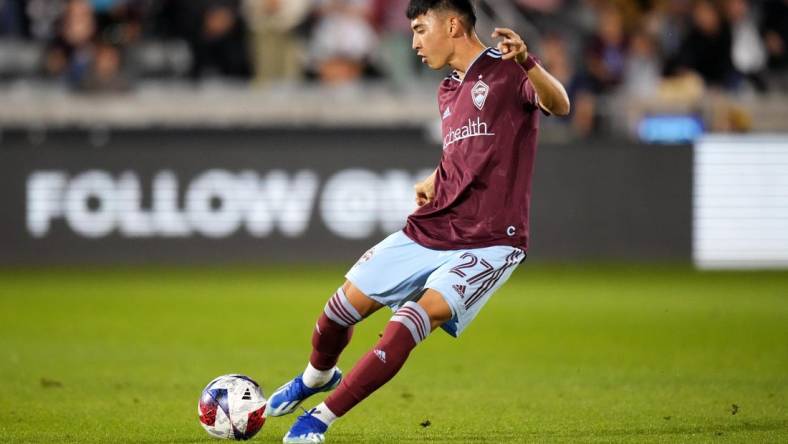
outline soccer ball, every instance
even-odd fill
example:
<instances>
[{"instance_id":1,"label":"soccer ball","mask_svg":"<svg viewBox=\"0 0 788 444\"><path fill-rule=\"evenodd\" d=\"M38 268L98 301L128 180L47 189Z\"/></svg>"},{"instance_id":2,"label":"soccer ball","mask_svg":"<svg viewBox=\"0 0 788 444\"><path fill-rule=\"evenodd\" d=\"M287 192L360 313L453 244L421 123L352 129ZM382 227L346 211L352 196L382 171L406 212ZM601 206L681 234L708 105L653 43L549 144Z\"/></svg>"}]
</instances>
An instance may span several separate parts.
<instances>
[{"instance_id":1,"label":"soccer ball","mask_svg":"<svg viewBox=\"0 0 788 444\"><path fill-rule=\"evenodd\" d=\"M267 402L259 385L249 377L238 374L231 374L218 377L209 383L202 392L198 405L198 412L201 425L211 435L217 438L240 440L247 440L253 437L262 427L265 421L264 413Z\"/></svg>"}]
</instances>

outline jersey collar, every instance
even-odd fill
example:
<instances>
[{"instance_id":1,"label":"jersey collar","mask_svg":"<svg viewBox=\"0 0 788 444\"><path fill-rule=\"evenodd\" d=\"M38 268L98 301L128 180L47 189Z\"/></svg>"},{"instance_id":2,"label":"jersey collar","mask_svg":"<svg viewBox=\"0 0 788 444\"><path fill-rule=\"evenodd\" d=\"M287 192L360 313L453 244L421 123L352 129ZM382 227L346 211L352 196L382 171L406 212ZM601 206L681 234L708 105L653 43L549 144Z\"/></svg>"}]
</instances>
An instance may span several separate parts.
<instances>
[{"instance_id":1,"label":"jersey collar","mask_svg":"<svg viewBox=\"0 0 788 444\"><path fill-rule=\"evenodd\" d=\"M473 60L469 65L465 72L465 77L460 77L459 73L454 69L451 74L451 79L462 83L467 76L471 69L474 65L481 57L493 49L490 47L485 47Z\"/></svg>"}]
</instances>

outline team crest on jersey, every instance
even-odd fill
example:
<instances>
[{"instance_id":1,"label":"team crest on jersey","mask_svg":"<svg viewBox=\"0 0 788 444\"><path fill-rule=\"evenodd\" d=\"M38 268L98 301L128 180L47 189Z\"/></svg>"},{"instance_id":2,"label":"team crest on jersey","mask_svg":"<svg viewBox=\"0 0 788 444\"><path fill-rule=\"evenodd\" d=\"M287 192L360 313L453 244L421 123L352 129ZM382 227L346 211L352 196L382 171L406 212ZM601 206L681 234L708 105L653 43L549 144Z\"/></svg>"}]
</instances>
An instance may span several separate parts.
<instances>
[{"instance_id":1,"label":"team crest on jersey","mask_svg":"<svg viewBox=\"0 0 788 444\"><path fill-rule=\"evenodd\" d=\"M373 248L364 253L357 262L359 263L363 263L369 261L375 253L374 248Z\"/></svg>"},{"instance_id":2,"label":"team crest on jersey","mask_svg":"<svg viewBox=\"0 0 788 444\"><path fill-rule=\"evenodd\" d=\"M474 85L471 91L473 102L476 107L480 110L482 110L488 96L490 89L488 85L481 80L478 80Z\"/></svg>"}]
</instances>

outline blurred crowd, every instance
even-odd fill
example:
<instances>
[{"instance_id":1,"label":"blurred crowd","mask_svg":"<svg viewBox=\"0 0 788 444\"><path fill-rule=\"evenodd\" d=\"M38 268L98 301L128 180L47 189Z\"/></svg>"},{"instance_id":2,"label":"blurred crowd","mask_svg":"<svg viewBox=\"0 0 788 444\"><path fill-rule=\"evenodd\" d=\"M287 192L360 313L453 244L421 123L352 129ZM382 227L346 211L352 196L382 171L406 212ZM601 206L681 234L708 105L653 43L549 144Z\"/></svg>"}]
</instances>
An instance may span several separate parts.
<instances>
[{"instance_id":1,"label":"blurred crowd","mask_svg":"<svg viewBox=\"0 0 788 444\"><path fill-rule=\"evenodd\" d=\"M598 123L600 97L623 96L628 103L657 99L663 102L693 104L710 95L766 94L772 92L783 94L788 91L788 0L588 0L580 2L557 0L518 0L544 37L540 46L540 54L545 64L568 88L574 104L573 126L580 135L593 132ZM720 130L747 130L746 116L738 119L735 107L730 107L732 121L717 125Z\"/></svg>"},{"instance_id":2,"label":"blurred crowd","mask_svg":"<svg viewBox=\"0 0 788 444\"><path fill-rule=\"evenodd\" d=\"M314 82L330 85L343 85L371 79L384 82L401 91L424 75L425 70L412 53L409 23L404 14L408 0L0 0L0 80L34 76L62 83L79 91L124 91L132 88L138 80L164 78L201 80L218 79L264 84L274 82ZM737 94L743 91L755 94L788 90L788 0L479 0L481 35L486 38L492 25L515 26L543 62L569 89L575 105L572 122L579 133L592 132L599 97L617 94L635 98L659 97L686 100L711 89Z\"/></svg>"},{"instance_id":3,"label":"blurred crowd","mask_svg":"<svg viewBox=\"0 0 788 444\"><path fill-rule=\"evenodd\" d=\"M392 57L407 58L410 66L416 66L415 58L409 54L409 23L403 15L408 1L390 0L0 0L0 42L32 42L43 46L36 75L61 80L71 87L81 90L121 90L132 86L133 78L180 77L200 80L217 78L259 82L316 80L329 84L340 84L366 78L383 78L381 71L389 67L395 73L399 66L387 66L381 53L397 53ZM7 44L0 47L0 72L4 78L13 77L13 64L20 59L12 54L20 47ZM389 41L389 34L397 34L396 42ZM16 73L31 74L17 68Z\"/></svg>"}]
</instances>

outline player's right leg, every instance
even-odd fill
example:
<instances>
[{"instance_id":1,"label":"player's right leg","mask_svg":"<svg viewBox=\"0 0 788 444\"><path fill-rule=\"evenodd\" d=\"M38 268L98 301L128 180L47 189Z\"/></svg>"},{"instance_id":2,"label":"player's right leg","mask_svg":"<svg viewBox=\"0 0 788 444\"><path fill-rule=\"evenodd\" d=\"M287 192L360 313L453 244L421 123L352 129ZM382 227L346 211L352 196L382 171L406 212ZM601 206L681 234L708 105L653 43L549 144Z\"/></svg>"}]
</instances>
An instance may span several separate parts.
<instances>
[{"instance_id":1,"label":"player's right leg","mask_svg":"<svg viewBox=\"0 0 788 444\"><path fill-rule=\"evenodd\" d=\"M348 280L328 301L315 326L312 337L312 350L309 361L304 372L279 388L269 397L265 416L281 416L291 413L307 398L317 393L333 390L342 379L342 373L336 365L340 355L351 339L354 325L381 308L381 304L367 297Z\"/></svg>"}]
</instances>

